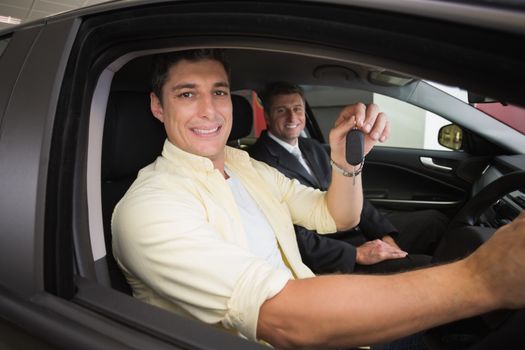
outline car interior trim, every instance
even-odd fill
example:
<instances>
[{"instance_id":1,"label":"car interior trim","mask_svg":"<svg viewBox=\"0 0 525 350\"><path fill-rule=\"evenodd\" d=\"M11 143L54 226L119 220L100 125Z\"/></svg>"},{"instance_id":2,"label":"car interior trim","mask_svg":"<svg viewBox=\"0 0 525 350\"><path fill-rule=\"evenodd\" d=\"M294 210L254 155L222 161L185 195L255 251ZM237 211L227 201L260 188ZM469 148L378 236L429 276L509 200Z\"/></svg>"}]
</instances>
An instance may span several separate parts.
<instances>
[{"instance_id":1,"label":"car interior trim","mask_svg":"<svg viewBox=\"0 0 525 350\"><path fill-rule=\"evenodd\" d=\"M384 199L370 198L369 201L379 205L384 204L397 204L414 205L430 207L452 207L460 205L462 203L459 201L433 201L415 200L393 199Z\"/></svg>"}]
</instances>

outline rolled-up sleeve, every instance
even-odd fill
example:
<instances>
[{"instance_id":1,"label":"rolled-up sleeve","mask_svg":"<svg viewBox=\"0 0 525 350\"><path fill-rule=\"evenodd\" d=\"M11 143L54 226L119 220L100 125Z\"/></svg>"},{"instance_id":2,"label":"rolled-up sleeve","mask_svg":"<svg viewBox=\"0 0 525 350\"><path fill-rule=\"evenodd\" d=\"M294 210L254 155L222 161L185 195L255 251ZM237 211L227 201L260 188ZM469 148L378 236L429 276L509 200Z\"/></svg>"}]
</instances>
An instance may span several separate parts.
<instances>
[{"instance_id":1,"label":"rolled-up sleeve","mask_svg":"<svg viewBox=\"0 0 525 350\"><path fill-rule=\"evenodd\" d=\"M259 310L264 301L274 296L282 290L291 276L290 271L277 269L262 259L255 256L245 249L223 237L207 220L209 213L198 197L182 190L178 191L145 190L139 189L128 193L123 201L117 207L114 213L112 222L113 232L113 252L119 264L127 275L137 280L138 285L133 287L135 295L145 301L165 307L170 303L196 318L210 324L222 323L224 327L237 330L247 338L255 340ZM141 288L149 290L141 294Z\"/></svg>"}]
</instances>

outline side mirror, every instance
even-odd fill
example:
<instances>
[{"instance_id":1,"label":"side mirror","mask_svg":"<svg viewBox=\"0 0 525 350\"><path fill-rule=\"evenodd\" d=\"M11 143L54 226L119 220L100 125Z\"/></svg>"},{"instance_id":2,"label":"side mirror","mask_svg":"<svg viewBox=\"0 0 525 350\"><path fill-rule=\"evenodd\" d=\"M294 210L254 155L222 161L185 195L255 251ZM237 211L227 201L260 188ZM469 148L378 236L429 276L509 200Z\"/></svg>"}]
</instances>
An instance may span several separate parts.
<instances>
[{"instance_id":1,"label":"side mirror","mask_svg":"<svg viewBox=\"0 0 525 350\"><path fill-rule=\"evenodd\" d=\"M457 125L453 124L449 124L440 128L438 135L438 141L441 146L454 150L460 150L462 147L463 134L463 130Z\"/></svg>"}]
</instances>

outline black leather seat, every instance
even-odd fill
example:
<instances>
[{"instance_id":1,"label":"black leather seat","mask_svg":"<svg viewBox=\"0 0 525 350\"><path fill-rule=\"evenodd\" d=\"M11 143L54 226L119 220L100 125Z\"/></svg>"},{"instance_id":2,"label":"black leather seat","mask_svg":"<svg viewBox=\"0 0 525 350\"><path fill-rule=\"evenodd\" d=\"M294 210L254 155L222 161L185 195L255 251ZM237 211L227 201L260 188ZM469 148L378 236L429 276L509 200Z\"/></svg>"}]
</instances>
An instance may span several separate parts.
<instances>
[{"instance_id":1,"label":"black leather seat","mask_svg":"<svg viewBox=\"0 0 525 350\"><path fill-rule=\"evenodd\" d=\"M138 171L143 167L153 161L161 152L166 135L163 124L153 117L150 110L148 93L142 92L119 91L111 93L108 102L104 128L102 158L102 207L105 242L107 256L106 258L111 286L116 289L131 295L131 291L126 281L112 254L111 237L111 216L115 205L122 197L136 177Z\"/></svg>"},{"instance_id":2,"label":"black leather seat","mask_svg":"<svg viewBox=\"0 0 525 350\"><path fill-rule=\"evenodd\" d=\"M101 173L102 183L102 205L105 242L107 254L106 258L110 280L111 287L131 295L131 290L125 279L112 254L111 233L111 218L114 207L124 194L135 179L139 170L155 160L161 152L166 135L163 124L154 118L150 110L150 101L148 92L126 91L115 91L110 94L108 103L104 128L102 156L102 169ZM229 144L238 146L241 138L250 134L253 123L252 108L247 99L241 96L232 95L233 111L233 119L232 131L229 138Z\"/></svg>"},{"instance_id":3,"label":"black leather seat","mask_svg":"<svg viewBox=\"0 0 525 350\"><path fill-rule=\"evenodd\" d=\"M251 133L253 126L253 112L252 107L249 101L245 98L241 96L237 95L232 95L233 113L233 120L232 129L228 141L228 145L239 148L243 148L243 145L241 143L241 139L247 137Z\"/></svg>"}]
</instances>

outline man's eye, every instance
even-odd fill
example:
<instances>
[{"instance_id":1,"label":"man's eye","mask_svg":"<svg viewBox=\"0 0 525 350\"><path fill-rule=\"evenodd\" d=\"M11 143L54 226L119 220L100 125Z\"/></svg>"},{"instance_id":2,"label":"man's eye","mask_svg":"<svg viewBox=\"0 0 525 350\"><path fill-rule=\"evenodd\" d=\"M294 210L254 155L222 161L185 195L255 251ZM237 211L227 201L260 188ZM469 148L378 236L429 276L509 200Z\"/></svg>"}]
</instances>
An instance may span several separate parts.
<instances>
[{"instance_id":1,"label":"man's eye","mask_svg":"<svg viewBox=\"0 0 525 350\"><path fill-rule=\"evenodd\" d=\"M221 90L217 90L216 92L215 90L215 95L218 96L227 96L228 94L228 92L226 91Z\"/></svg>"},{"instance_id":2,"label":"man's eye","mask_svg":"<svg viewBox=\"0 0 525 350\"><path fill-rule=\"evenodd\" d=\"M195 95L191 92L183 92L181 93L177 96L184 98L190 98L194 96Z\"/></svg>"},{"instance_id":3,"label":"man's eye","mask_svg":"<svg viewBox=\"0 0 525 350\"><path fill-rule=\"evenodd\" d=\"M301 108L295 108L294 111L296 113L302 113L303 111L303 109Z\"/></svg>"}]
</instances>

